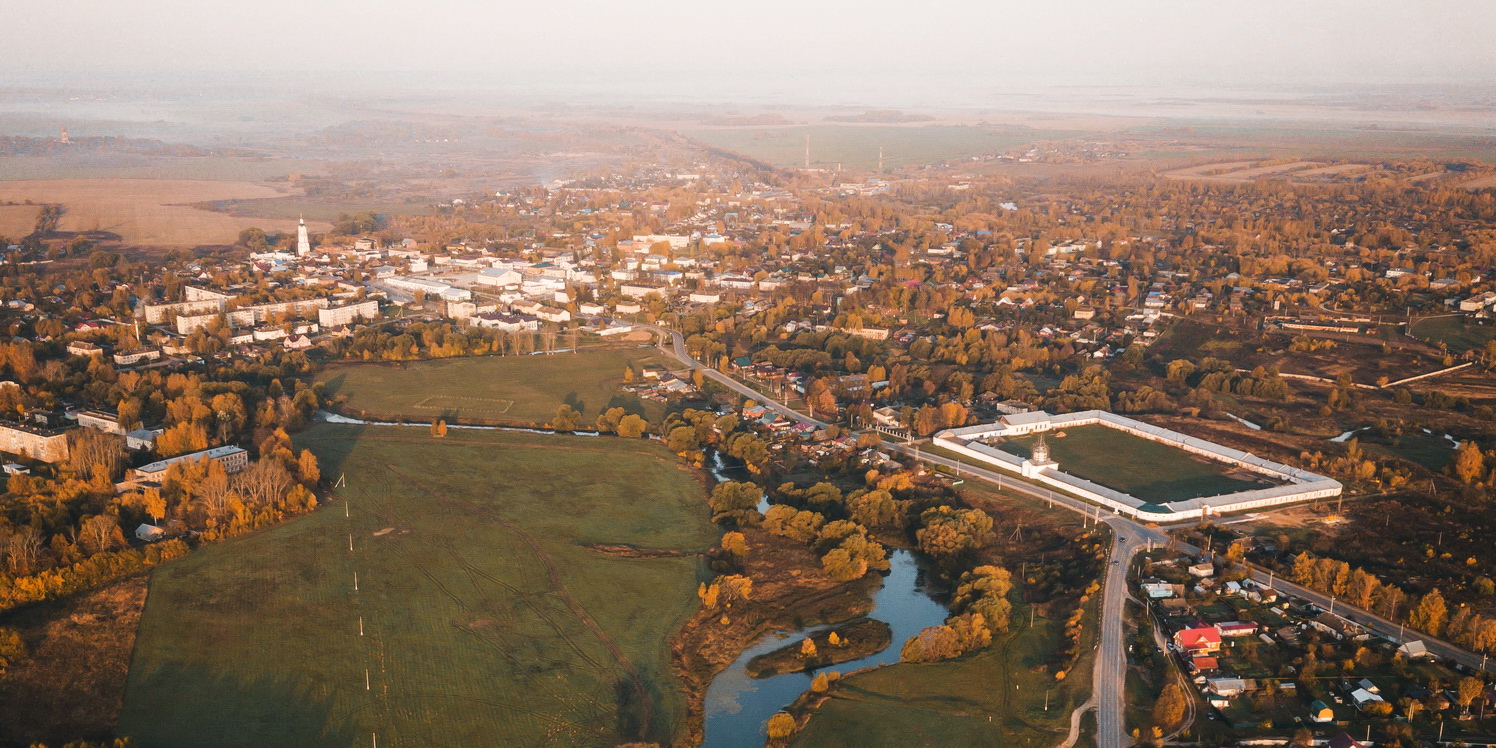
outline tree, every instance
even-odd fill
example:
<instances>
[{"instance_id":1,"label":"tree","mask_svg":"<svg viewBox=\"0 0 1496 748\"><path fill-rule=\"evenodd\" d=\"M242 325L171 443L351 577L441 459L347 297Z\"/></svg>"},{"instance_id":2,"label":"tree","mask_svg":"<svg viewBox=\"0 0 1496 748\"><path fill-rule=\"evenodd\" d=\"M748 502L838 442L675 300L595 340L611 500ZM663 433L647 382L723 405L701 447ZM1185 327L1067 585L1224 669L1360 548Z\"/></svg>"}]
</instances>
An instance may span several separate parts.
<instances>
[{"instance_id":1,"label":"tree","mask_svg":"<svg viewBox=\"0 0 1496 748\"><path fill-rule=\"evenodd\" d=\"M111 550L124 542L119 526L117 516L106 514L86 518L80 525L79 541L89 553L98 553Z\"/></svg>"},{"instance_id":2,"label":"tree","mask_svg":"<svg viewBox=\"0 0 1496 748\"><path fill-rule=\"evenodd\" d=\"M1459 450L1454 460L1453 469L1455 476L1465 484L1470 485L1477 483L1484 477L1485 470L1483 453L1473 440L1466 440Z\"/></svg>"},{"instance_id":3,"label":"tree","mask_svg":"<svg viewBox=\"0 0 1496 748\"><path fill-rule=\"evenodd\" d=\"M167 428L156 440L156 452L163 457L171 457L205 450L208 446L208 436L206 430L198 424L189 422L181 422Z\"/></svg>"},{"instance_id":4,"label":"tree","mask_svg":"<svg viewBox=\"0 0 1496 748\"><path fill-rule=\"evenodd\" d=\"M430 432L432 436L437 438L446 437L448 428L444 419L439 419L431 425Z\"/></svg>"},{"instance_id":5,"label":"tree","mask_svg":"<svg viewBox=\"0 0 1496 748\"><path fill-rule=\"evenodd\" d=\"M782 741L786 740L793 735L796 729L796 722L792 716L782 711L772 716L767 723L767 735L770 740Z\"/></svg>"},{"instance_id":6,"label":"tree","mask_svg":"<svg viewBox=\"0 0 1496 748\"><path fill-rule=\"evenodd\" d=\"M314 454L309 450L303 449L298 459L298 473L303 484L310 487L315 486L320 479L320 467Z\"/></svg>"},{"instance_id":7,"label":"tree","mask_svg":"<svg viewBox=\"0 0 1496 748\"><path fill-rule=\"evenodd\" d=\"M802 642L800 649L800 655L802 659L815 659L818 655L817 648L813 639L807 636Z\"/></svg>"},{"instance_id":8,"label":"tree","mask_svg":"<svg viewBox=\"0 0 1496 748\"><path fill-rule=\"evenodd\" d=\"M27 657L28 649L24 641L18 632L7 628L0 628L0 674L5 673L8 669Z\"/></svg>"},{"instance_id":9,"label":"tree","mask_svg":"<svg viewBox=\"0 0 1496 748\"><path fill-rule=\"evenodd\" d=\"M166 499L158 488L146 488L142 496L142 505L149 516L156 522L160 522L165 516L167 505Z\"/></svg>"},{"instance_id":10,"label":"tree","mask_svg":"<svg viewBox=\"0 0 1496 748\"><path fill-rule=\"evenodd\" d=\"M250 507L271 506L277 504L285 497L295 483L292 475L278 459L261 459L251 464L234 476L233 485L236 491Z\"/></svg>"},{"instance_id":11,"label":"tree","mask_svg":"<svg viewBox=\"0 0 1496 748\"><path fill-rule=\"evenodd\" d=\"M720 545L723 551L737 558L741 558L747 555L748 547L745 537L741 532L732 531L723 534Z\"/></svg>"},{"instance_id":12,"label":"tree","mask_svg":"<svg viewBox=\"0 0 1496 748\"><path fill-rule=\"evenodd\" d=\"M1422 597L1414 608L1409 614L1408 623L1411 627L1421 630L1433 636L1437 636L1442 632L1447 616L1447 604L1438 589L1433 589L1430 593Z\"/></svg>"},{"instance_id":13,"label":"tree","mask_svg":"<svg viewBox=\"0 0 1496 748\"><path fill-rule=\"evenodd\" d=\"M710 496L708 502L713 512L712 520L717 522L728 521L740 525L753 520L758 513L756 509L762 495L762 490L756 483L727 481L717 485Z\"/></svg>"},{"instance_id":14,"label":"tree","mask_svg":"<svg viewBox=\"0 0 1496 748\"><path fill-rule=\"evenodd\" d=\"M125 464L125 452L122 440L117 436L90 428L81 428L70 431L68 464L75 474L84 480L95 481L112 481Z\"/></svg>"},{"instance_id":15,"label":"tree","mask_svg":"<svg viewBox=\"0 0 1496 748\"><path fill-rule=\"evenodd\" d=\"M696 430L688 426L682 426L671 430L666 439L666 445L668 449L679 454L685 454L696 450L699 446L696 436Z\"/></svg>"},{"instance_id":16,"label":"tree","mask_svg":"<svg viewBox=\"0 0 1496 748\"><path fill-rule=\"evenodd\" d=\"M648 424L643 418L636 414L628 414L618 422L617 433L620 437L627 438L640 438L645 434L648 428Z\"/></svg>"},{"instance_id":17,"label":"tree","mask_svg":"<svg viewBox=\"0 0 1496 748\"><path fill-rule=\"evenodd\" d=\"M574 431L580 422L580 413L575 410L570 404L562 404L556 411L551 423L551 428L560 431Z\"/></svg>"},{"instance_id":18,"label":"tree","mask_svg":"<svg viewBox=\"0 0 1496 748\"><path fill-rule=\"evenodd\" d=\"M1166 729L1173 727L1182 721L1185 715L1187 707L1187 697L1182 687L1176 682L1170 682L1163 690L1153 709L1153 721L1156 726Z\"/></svg>"},{"instance_id":19,"label":"tree","mask_svg":"<svg viewBox=\"0 0 1496 748\"><path fill-rule=\"evenodd\" d=\"M1468 714L1470 704L1478 697L1484 693L1485 685L1482 680L1472 677L1464 677L1458 683L1456 689L1456 703Z\"/></svg>"}]
</instances>

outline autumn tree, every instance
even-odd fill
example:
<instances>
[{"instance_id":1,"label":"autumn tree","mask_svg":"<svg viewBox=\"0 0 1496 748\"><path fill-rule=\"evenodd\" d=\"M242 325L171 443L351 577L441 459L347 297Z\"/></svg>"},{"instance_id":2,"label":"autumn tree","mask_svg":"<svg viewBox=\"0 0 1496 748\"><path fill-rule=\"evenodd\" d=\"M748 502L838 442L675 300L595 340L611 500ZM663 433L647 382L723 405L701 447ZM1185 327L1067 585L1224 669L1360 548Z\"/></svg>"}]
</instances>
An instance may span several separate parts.
<instances>
[{"instance_id":1,"label":"autumn tree","mask_svg":"<svg viewBox=\"0 0 1496 748\"><path fill-rule=\"evenodd\" d=\"M1447 606L1444 598L1438 589L1434 589L1421 598L1418 603L1408 615L1408 625L1434 636L1439 636L1444 627L1447 615Z\"/></svg>"},{"instance_id":2,"label":"autumn tree","mask_svg":"<svg viewBox=\"0 0 1496 748\"><path fill-rule=\"evenodd\" d=\"M750 524L758 519L757 506L763 493L757 484L750 482L725 481L717 485L708 499L709 505L713 512L713 522L730 522L737 525Z\"/></svg>"},{"instance_id":3,"label":"autumn tree","mask_svg":"<svg viewBox=\"0 0 1496 748\"><path fill-rule=\"evenodd\" d=\"M1171 681L1163 690L1154 706L1152 714L1154 725L1166 730L1180 723L1184 718L1187 708L1188 698L1183 689L1177 682Z\"/></svg>"},{"instance_id":4,"label":"autumn tree","mask_svg":"<svg viewBox=\"0 0 1496 748\"><path fill-rule=\"evenodd\" d=\"M617 435L624 438L640 438L647 432L648 424L642 417L636 414L628 414L619 421L617 427Z\"/></svg>"},{"instance_id":5,"label":"autumn tree","mask_svg":"<svg viewBox=\"0 0 1496 748\"><path fill-rule=\"evenodd\" d=\"M1468 485L1472 485L1481 481L1485 474L1484 457L1479 447L1471 440L1466 440L1457 452L1452 468L1455 475L1459 480Z\"/></svg>"},{"instance_id":6,"label":"autumn tree","mask_svg":"<svg viewBox=\"0 0 1496 748\"><path fill-rule=\"evenodd\" d=\"M794 734L797 726L793 717L786 713L780 712L775 714L768 720L766 730L768 738L775 741L785 741Z\"/></svg>"},{"instance_id":7,"label":"autumn tree","mask_svg":"<svg viewBox=\"0 0 1496 748\"><path fill-rule=\"evenodd\" d=\"M573 431L579 426L581 414L569 404L562 404L556 411L551 422L550 427L558 431Z\"/></svg>"},{"instance_id":8,"label":"autumn tree","mask_svg":"<svg viewBox=\"0 0 1496 748\"><path fill-rule=\"evenodd\" d=\"M24 660L28 655L28 649L23 639L17 631L7 628L0 628L0 674L4 674L10 668Z\"/></svg>"},{"instance_id":9,"label":"autumn tree","mask_svg":"<svg viewBox=\"0 0 1496 748\"><path fill-rule=\"evenodd\" d=\"M1481 679L1473 677L1464 677L1457 683L1456 692L1456 703L1468 714L1471 703L1485 692L1485 683Z\"/></svg>"}]
</instances>

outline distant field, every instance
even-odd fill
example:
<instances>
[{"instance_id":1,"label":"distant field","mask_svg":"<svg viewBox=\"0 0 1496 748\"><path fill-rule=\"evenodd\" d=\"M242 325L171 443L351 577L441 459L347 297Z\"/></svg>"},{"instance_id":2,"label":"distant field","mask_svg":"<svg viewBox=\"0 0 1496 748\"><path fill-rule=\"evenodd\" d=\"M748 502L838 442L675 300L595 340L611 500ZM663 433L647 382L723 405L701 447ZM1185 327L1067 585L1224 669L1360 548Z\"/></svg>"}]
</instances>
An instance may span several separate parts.
<instances>
[{"instance_id":1,"label":"distant field","mask_svg":"<svg viewBox=\"0 0 1496 748\"><path fill-rule=\"evenodd\" d=\"M78 154L52 154L45 156L0 156L0 180L129 179L241 181L259 181L291 174L317 174L326 170L323 163L281 159L210 156L188 157L111 153L82 153Z\"/></svg>"},{"instance_id":2,"label":"distant field","mask_svg":"<svg viewBox=\"0 0 1496 748\"><path fill-rule=\"evenodd\" d=\"M1057 461L1061 471L1128 494L1148 502L1165 503L1277 485L1255 475L1230 468L1223 464L1197 457L1175 447L1138 437L1119 430L1097 425L1063 428L1064 438L1054 430L1045 435L1053 459ZM1025 457L1029 456L1037 436L1006 438L997 448Z\"/></svg>"},{"instance_id":3,"label":"distant field","mask_svg":"<svg viewBox=\"0 0 1496 748\"><path fill-rule=\"evenodd\" d=\"M926 664L903 663L848 677L837 689L835 696L818 709L793 745L808 748L839 746L1050 746L1062 741L1068 729L1070 712L1089 696L1090 682L1089 663L1058 683L1044 666L1061 643L1062 622L1038 617L1030 629L1027 606L1015 604L1012 618L1015 631L976 654L955 660Z\"/></svg>"},{"instance_id":4,"label":"distant field","mask_svg":"<svg viewBox=\"0 0 1496 748\"><path fill-rule=\"evenodd\" d=\"M622 407L654 419L662 415L659 404L642 400L619 390L626 366L660 362L653 347L595 350L550 356L518 356L447 359L403 364L344 364L329 367L317 376L329 395L347 395L349 407L383 418L402 418L427 422L440 418L548 423L562 403L572 404L588 423L607 408Z\"/></svg>"},{"instance_id":5,"label":"distant field","mask_svg":"<svg viewBox=\"0 0 1496 748\"><path fill-rule=\"evenodd\" d=\"M994 129L977 126L923 125L896 126L882 125L855 126L847 125L819 126L718 128L685 131L687 135L716 146L776 165L791 166L804 164L805 136L810 135L811 160L814 166L833 169L839 162L844 168L872 169L877 167L879 147L883 147L885 168L932 163L965 156L1003 151L1035 141L1071 137L1076 131L1042 130L1013 134L1011 130Z\"/></svg>"},{"instance_id":6,"label":"distant field","mask_svg":"<svg viewBox=\"0 0 1496 748\"><path fill-rule=\"evenodd\" d=\"M1451 352L1460 353L1474 349L1484 349L1492 340L1496 340L1496 325L1484 325L1468 324L1463 317L1451 316L1443 316L1418 321L1413 326L1411 332L1415 337L1432 342L1446 344Z\"/></svg>"},{"instance_id":7,"label":"distant field","mask_svg":"<svg viewBox=\"0 0 1496 748\"><path fill-rule=\"evenodd\" d=\"M695 588L705 572L696 554L717 542L700 485L660 447L645 441L454 430L444 441L416 428L369 428L322 424L296 439L320 457L325 475L347 477L331 505L273 530L207 547L156 571L138 637L119 731L146 746L370 746L376 734L380 746L611 746L634 740L670 744L684 718L684 703L670 669L669 638L696 606ZM621 557L590 549L591 544L624 544L676 553L662 558Z\"/></svg>"},{"instance_id":8,"label":"distant field","mask_svg":"<svg viewBox=\"0 0 1496 748\"><path fill-rule=\"evenodd\" d=\"M310 221L336 221L340 215L370 211L386 215L420 215L430 208L430 202L412 203L399 203L375 201L353 202L333 202L311 201L300 197L280 196L276 197L216 201L203 205L215 211L253 219L294 220L303 216ZM261 221L258 225L270 229L268 225Z\"/></svg>"},{"instance_id":9,"label":"distant field","mask_svg":"<svg viewBox=\"0 0 1496 748\"><path fill-rule=\"evenodd\" d=\"M0 205L0 236L15 240L28 235L34 231L36 218L41 208L39 205Z\"/></svg>"},{"instance_id":10,"label":"distant field","mask_svg":"<svg viewBox=\"0 0 1496 748\"><path fill-rule=\"evenodd\" d=\"M102 231L118 234L126 243L157 246L190 246L233 243L241 229L264 222L234 217L190 207L189 203L235 198L281 196L280 192L270 187L246 182L194 180L123 179L63 179L52 180L0 181L0 202L60 203L66 209L59 226L62 231ZM7 214L0 219L15 222L22 220ZM316 224L314 230L326 230L327 224ZM36 215L33 207L31 223Z\"/></svg>"}]
</instances>

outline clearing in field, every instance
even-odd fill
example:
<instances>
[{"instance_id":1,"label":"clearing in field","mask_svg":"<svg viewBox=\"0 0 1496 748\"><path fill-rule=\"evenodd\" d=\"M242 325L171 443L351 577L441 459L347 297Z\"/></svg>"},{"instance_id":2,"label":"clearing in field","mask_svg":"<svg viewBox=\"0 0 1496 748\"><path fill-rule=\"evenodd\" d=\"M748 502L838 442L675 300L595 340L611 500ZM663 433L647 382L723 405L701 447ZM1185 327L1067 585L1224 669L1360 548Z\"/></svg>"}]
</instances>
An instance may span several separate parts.
<instances>
[{"instance_id":1,"label":"clearing in field","mask_svg":"<svg viewBox=\"0 0 1496 748\"><path fill-rule=\"evenodd\" d=\"M1044 433L1052 458L1058 462L1061 471L1144 500L1161 504L1280 485L1256 474L1197 456L1173 446L1153 441L1101 425L1083 425ZM993 446L1025 458L1029 457L1038 435L1005 438Z\"/></svg>"},{"instance_id":2,"label":"clearing in field","mask_svg":"<svg viewBox=\"0 0 1496 748\"><path fill-rule=\"evenodd\" d=\"M348 410L382 420L409 419L429 422L438 418L536 423L548 423L562 403L571 404L588 423L608 408L621 407L652 419L661 416L659 405L620 391L625 367L657 363L660 359L652 348L585 350L579 353L544 356L492 356L435 360L400 364L348 364L329 367L318 376L329 396L346 395Z\"/></svg>"},{"instance_id":3,"label":"clearing in field","mask_svg":"<svg viewBox=\"0 0 1496 748\"><path fill-rule=\"evenodd\" d=\"M106 232L118 235L125 243L154 246L188 246L232 244L242 229L257 225L268 230L275 229L260 219L236 217L192 207L190 203L238 198L264 198L282 196L281 192L267 186L245 182L197 180L131 179L63 179L50 180L0 181L0 202L60 203L65 209L58 229L65 232ZM326 230L330 225L309 223L314 231ZM6 226L22 219L6 214ZM31 208L29 223L34 223L37 208ZM288 223L284 230L295 228Z\"/></svg>"},{"instance_id":4,"label":"clearing in field","mask_svg":"<svg viewBox=\"0 0 1496 748\"><path fill-rule=\"evenodd\" d=\"M685 715L684 701L670 665L668 640L696 607L695 587L706 575L698 554L717 542L700 485L659 445L633 440L455 430L445 439L431 438L424 429L319 424L297 440L317 454L327 475L347 477L331 504L306 517L255 535L210 546L156 571L137 640L120 731L147 746L368 746L376 733L381 746L505 745L610 746L629 741L672 743ZM646 558L598 550L619 545L661 551Z\"/></svg>"}]
</instances>

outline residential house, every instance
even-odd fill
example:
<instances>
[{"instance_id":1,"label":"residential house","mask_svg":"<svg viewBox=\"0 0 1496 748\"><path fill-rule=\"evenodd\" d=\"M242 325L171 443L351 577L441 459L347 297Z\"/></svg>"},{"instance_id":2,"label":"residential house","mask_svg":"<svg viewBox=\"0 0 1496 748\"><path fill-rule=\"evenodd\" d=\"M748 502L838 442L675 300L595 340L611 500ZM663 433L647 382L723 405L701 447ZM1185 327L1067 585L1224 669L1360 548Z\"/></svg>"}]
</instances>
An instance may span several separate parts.
<instances>
[{"instance_id":1,"label":"residential house","mask_svg":"<svg viewBox=\"0 0 1496 748\"><path fill-rule=\"evenodd\" d=\"M1217 652L1221 649L1222 639L1220 631L1215 626L1205 626L1196 628L1184 629L1175 633L1173 639L1175 645L1181 650L1193 654L1212 654Z\"/></svg>"}]
</instances>

